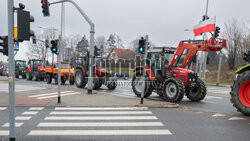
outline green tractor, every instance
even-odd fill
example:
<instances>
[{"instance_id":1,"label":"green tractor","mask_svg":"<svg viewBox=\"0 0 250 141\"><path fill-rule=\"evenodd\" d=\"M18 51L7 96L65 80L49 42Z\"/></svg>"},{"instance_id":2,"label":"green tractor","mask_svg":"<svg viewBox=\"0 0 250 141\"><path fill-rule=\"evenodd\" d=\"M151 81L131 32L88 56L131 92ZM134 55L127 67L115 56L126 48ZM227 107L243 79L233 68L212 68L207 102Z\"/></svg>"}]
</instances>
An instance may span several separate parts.
<instances>
[{"instance_id":1,"label":"green tractor","mask_svg":"<svg viewBox=\"0 0 250 141\"><path fill-rule=\"evenodd\" d=\"M23 79L27 78L26 77L26 61L20 60L15 60L15 77L18 78L20 77L18 76L22 76Z\"/></svg>"},{"instance_id":2,"label":"green tractor","mask_svg":"<svg viewBox=\"0 0 250 141\"><path fill-rule=\"evenodd\" d=\"M248 64L240 68L236 71L236 78L234 81L232 86L231 87L231 93L230 91L231 97L231 103L233 103L233 106L236 107L237 110L248 116L250 116L250 63L250 51L247 52L249 53L244 53L244 59L247 63Z\"/></svg>"}]
</instances>

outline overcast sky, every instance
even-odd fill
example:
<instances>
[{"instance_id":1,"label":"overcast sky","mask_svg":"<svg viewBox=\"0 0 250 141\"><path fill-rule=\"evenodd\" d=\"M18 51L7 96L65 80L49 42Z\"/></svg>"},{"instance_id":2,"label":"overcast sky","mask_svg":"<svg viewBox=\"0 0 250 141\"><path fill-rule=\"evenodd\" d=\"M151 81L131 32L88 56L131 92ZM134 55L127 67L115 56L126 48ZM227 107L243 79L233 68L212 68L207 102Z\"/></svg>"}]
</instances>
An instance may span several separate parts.
<instances>
[{"instance_id":1,"label":"overcast sky","mask_svg":"<svg viewBox=\"0 0 250 141\"><path fill-rule=\"evenodd\" d=\"M177 45L180 40L193 38L193 33L191 32L184 31L184 29L190 29L200 21L205 12L206 4L206 0L74 0L88 15L96 25L96 36L104 35L107 39L110 34L114 33L120 36L124 42L126 47L133 39L147 34L153 43L159 46ZM249 0L209 0L208 17L216 16L217 24L223 28L224 22L233 18L236 18L250 26L250 18L249 14L250 2ZM35 31L39 31L38 26L60 28L60 15L61 5L52 5L50 8L50 17L43 17L40 0L15 0L16 7L20 2L26 5L25 10L29 10L35 18L35 22L30 27ZM65 34L74 34L87 35L89 38L89 26L85 20L84 20L72 4L66 2L66 13ZM7 35L7 0L1 0L0 11L0 35ZM26 49L23 43L20 47L20 51L17 56L18 60L22 58ZM57 0L48 0L52 2Z\"/></svg>"}]
</instances>

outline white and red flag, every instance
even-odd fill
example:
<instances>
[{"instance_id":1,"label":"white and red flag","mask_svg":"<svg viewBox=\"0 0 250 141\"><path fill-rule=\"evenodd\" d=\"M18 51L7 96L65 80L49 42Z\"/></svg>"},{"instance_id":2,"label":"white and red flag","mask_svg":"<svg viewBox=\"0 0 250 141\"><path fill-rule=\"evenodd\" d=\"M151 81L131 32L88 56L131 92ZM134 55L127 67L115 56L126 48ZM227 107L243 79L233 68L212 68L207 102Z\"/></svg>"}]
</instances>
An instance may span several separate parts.
<instances>
[{"instance_id":1,"label":"white and red flag","mask_svg":"<svg viewBox=\"0 0 250 141\"><path fill-rule=\"evenodd\" d=\"M200 22L198 25L194 26L193 31L195 35L196 36L200 36L202 33L207 32L215 32L215 29L216 17L213 17L213 18Z\"/></svg>"}]
</instances>

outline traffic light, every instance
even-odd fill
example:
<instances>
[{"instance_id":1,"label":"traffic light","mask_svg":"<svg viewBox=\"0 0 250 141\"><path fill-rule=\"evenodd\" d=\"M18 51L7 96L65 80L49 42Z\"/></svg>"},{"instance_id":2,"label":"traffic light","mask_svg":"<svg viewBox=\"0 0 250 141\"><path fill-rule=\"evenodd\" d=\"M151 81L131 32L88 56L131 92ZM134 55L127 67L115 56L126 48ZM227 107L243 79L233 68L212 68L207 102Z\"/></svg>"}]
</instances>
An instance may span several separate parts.
<instances>
[{"instance_id":1,"label":"traffic light","mask_svg":"<svg viewBox=\"0 0 250 141\"><path fill-rule=\"evenodd\" d=\"M244 60L249 63L250 61L250 51L247 52L249 53L244 53L244 55L243 60Z\"/></svg>"},{"instance_id":2,"label":"traffic light","mask_svg":"<svg viewBox=\"0 0 250 141\"><path fill-rule=\"evenodd\" d=\"M100 49L96 46L94 46L94 56L99 56L100 55L100 51L99 53Z\"/></svg>"},{"instance_id":3,"label":"traffic light","mask_svg":"<svg viewBox=\"0 0 250 141\"><path fill-rule=\"evenodd\" d=\"M44 16L50 16L49 9L49 4L48 0L41 0L42 6L43 11L42 9L42 11Z\"/></svg>"},{"instance_id":4,"label":"traffic light","mask_svg":"<svg viewBox=\"0 0 250 141\"><path fill-rule=\"evenodd\" d=\"M0 52L4 53L2 54L8 56L8 36L0 36L0 40L2 40L2 44L1 42L0 45L1 47L2 45L3 49L0 49Z\"/></svg>"},{"instance_id":5,"label":"traffic light","mask_svg":"<svg viewBox=\"0 0 250 141\"><path fill-rule=\"evenodd\" d=\"M57 50L58 40L52 40L51 43L52 45L51 49L52 53L58 54L58 48Z\"/></svg>"},{"instance_id":6,"label":"traffic light","mask_svg":"<svg viewBox=\"0 0 250 141\"><path fill-rule=\"evenodd\" d=\"M145 52L145 44L146 40L144 38L143 40L143 36L139 41L139 45L138 52L142 54L146 53Z\"/></svg>"},{"instance_id":7,"label":"traffic light","mask_svg":"<svg viewBox=\"0 0 250 141\"><path fill-rule=\"evenodd\" d=\"M30 29L30 22L34 22L34 17L30 15L30 12L29 11L25 11L22 9L18 9L17 12L17 24L18 30L17 28L18 32L18 41L22 42L22 41L26 40L29 41L31 36L34 36L34 32L31 30Z\"/></svg>"},{"instance_id":8,"label":"traffic light","mask_svg":"<svg viewBox=\"0 0 250 141\"><path fill-rule=\"evenodd\" d=\"M220 32L220 27L216 26L215 29L214 37L218 37Z\"/></svg>"}]
</instances>

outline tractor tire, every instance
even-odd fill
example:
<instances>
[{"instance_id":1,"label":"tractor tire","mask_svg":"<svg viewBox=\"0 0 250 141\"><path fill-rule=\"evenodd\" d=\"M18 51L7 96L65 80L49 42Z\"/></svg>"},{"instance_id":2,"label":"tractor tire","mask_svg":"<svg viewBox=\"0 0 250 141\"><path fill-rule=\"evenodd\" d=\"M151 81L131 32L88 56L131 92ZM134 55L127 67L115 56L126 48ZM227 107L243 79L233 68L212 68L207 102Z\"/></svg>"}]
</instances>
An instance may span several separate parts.
<instances>
[{"instance_id":1,"label":"tractor tire","mask_svg":"<svg viewBox=\"0 0 250 141\"><path fill-rule=\"evenodd\" d=\"M54 76L55 84L58 84L58 78L57 74L55 75Z\"/></svg>"},{"instance_id":2,"label":"tractor tire","mask_svg":"<svg viewBox=\"0 0 250 141\"><path fill-rule=\"evenodd\" d=\"M170 77L168 78L167 78L163 84L163 87L162 92L164 96L164 99L168 102L173 102L175 103L181 101L183 99L185 91L185 89L184 85L182 81L175 77Z\"/></svg>"},{"instance_id":3,"label":"tractor tire","mask_svg":"<svg viewBox=\"0 0 250 141\"><path fill-rule=\"evenodd\" d=\"M158 90L157 93L158 96L163 98L164 96L164 95L162 90Z\"/></svg>"},{"instance_id":4,"label":"tractor tire","mask_svg":"<svg viewBox=\"0 0 250 141\"><path fill-rule=\"evenodd\" d=\"M32 76L30 72L27 70L26 71L26 79L28 80L32 80Z\"/></svg>"},{"instance_id":5,"label":"tractor tire","mask_svg":"<svg viewBox=\"0 0 250 141\"><path fill-rule=\"evenodd\" d=\"M98 85L97 88L98 89L102 86L102 82L100 80Z\"/></svg>"},{"instance_id":6,"label":"tractor tire","mask_svg":"<svg viewBox=\"0 0 250 141\"><path fill-rule=\"evenodd\" d=\"M19 78L19 72L17 70L15 73L15 78Z\"/></svg>"},{"instance_id":7,"label":"tractor tire","mask_svg":"<svg viewBox=\"0 0 250 141\"><path fill-rule=\"evenodd\" d=\"M52 78L51 74L46 74L46 80L48 84L51 84L52 80Z\"/></svg>"},{"instance_id":8,"label":"tractor tire","mask_svg":"<svg viewBox=\"0 0 250 141\"><path fill-rule=\"evenodd\" d=\"M132 89L135 94L137 97L141 97L142 89L143 89L142 86L142 82L140 85L139 81L144 78L141 76L143 76L142 71L138 70L134 75L132 81ZM149 97L152 93L153 90L151 84L150 86L149 78L147 75L145 79L146 80L145 89L145 93L144 98L145 98Z\"/></svg>"},{"instance_id":9,"label":"tractor tire","mask_svg":"<svg viewBox=\"0 0 250 141\"><path fill-rule=\"evenodd\" d=\"M84 88L85 87L87 83L86 82L86 78L83 72L81 71L83 70L77 69L75 73L75 83L78 88Z\"/></svg>"},{"instance_id":10,"label":"tractor tire","mask_svg":"<svg viewBox=\"0 0 250 141\"><path fill-rule=\"evenodd\" d=\"M191 100L192 101L198 102L204 99L207 93L207 90L206 85L201 79L197 78L196 85L198 87L196 87L191 90L190 91L188 87L186 87L186 94L187 98Z\"/></svg>"},{"instance_id":11,"label":"tractor tire","mask_svg":"<svg viewBox=\"0 0 250 141\"><path fill-rule=\"evenodd\" d=\"M21 76L23 77L21 78L26 79L26 75L25 74Z\"/></svg>"},{"instance_id":12,"label":"tractor tire","mask_svg":"<svg viewBox=\"0 0 250 141\"><path fill-rule=\"evenodd\" d=\"M40 77L40 81L44 81L45 78L44 77Z\"/></svg>"},{"instance_id":13,"label":"tractor tire","mask_svg":"<svg viewBox=\"0 0 250 141\"><path fill-rule=\"evenodd\" d=\"M231 98L231 102L233 105L237 110L238 111L248 116L250 116L250 71L246 71L238 75L237 77L234 81L232 86L231 87L231 93L230 91Z\"/></svg>"},{"instance_id":14,"label":"tractor tire","mask_svg":"<svg viewBox=\"0 0 250 141\"><path fill-rule=\"evenodd\" d=\"M34 72L34 80L37 81L40 79L39 76L39 72L35 71L37 72Z\"/></svg>"},{"instance_id":15,"label":"tractor tire","mask_svg":"<svg viewBox=\"0 0 250 141\"><path fill-rule=\"evenodd\" d=\"M107 83L106 81L107 84L106 85L109 90L114 90L117 86L117 80L115 80L115 81L110 78L109 78Z\"/></svg>"},{"instance_id":16,"label":"tractor tire","mask_svg":"<svg viewBox=\"0 0 250 141\"><path fill-rule=\"evenodd\" d=\"M71 84L69 85L74 85L74 81L75 83L74 78L75 77L71 77L69 83Z\"/></svg>"},{"instance_id":17,"label":"tractor tire","mask_svg":"<svg viewBox=\"0 0 250 141\"><path fill-rule=\"evenodd\" d=\"M61 84L63 84L64 85L66 81L65 81L64 77L61 77Z\"/></svg>"}]
</instances>

